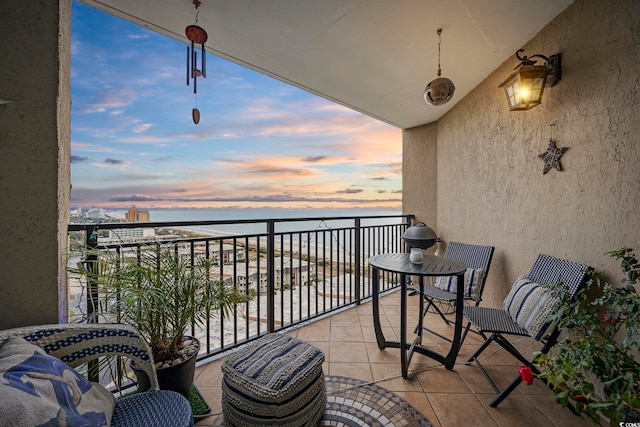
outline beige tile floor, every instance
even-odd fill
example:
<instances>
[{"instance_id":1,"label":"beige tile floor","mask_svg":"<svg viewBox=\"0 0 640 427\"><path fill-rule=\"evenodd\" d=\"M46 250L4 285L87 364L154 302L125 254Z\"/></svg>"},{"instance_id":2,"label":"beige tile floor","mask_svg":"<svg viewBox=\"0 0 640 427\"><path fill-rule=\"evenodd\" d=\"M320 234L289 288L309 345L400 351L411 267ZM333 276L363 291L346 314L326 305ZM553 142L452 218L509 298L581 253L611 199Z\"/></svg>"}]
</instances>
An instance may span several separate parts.
<instances>
[{"instance_id":1,"label":"beige tile floor","mask_svg":"<svg viewBox=\"0 0 640 427\"><path fill-rule=\"evenodd\" d=\"M556 404L548 389L539 379L531 386L522 384L496 408L488 407L495 394L476 366L465 366L464 361L481 345L481 337L470 333L465 341L453 371L449 371L435 361L419 354L413 356L407 380L400 376L399 349L388 349L381 351L377 348L373 327L372 306L369 302L286 333L318 346L325 353L324 374L347 376L369 381L376 381L378 385L396 393L411 403L430 419L435 426L519 426L588 426L593 424L585 416L577 416ZM212 409L212 415L196 422L197 426L215 426L222 422L220 398L221 392L221 366L223 358L197 368L195 383ZM485 350L483 364L500 387L516 375L520 363L497 347ZM396 292L381 298L381 322L386 339L398 339L400 319L400 293ZM452 327L446 326L436 315L428 315L426 319L431 328L451 335ZM422 342L444 352L448 347L448 342L426 333ZM408 322L412 326L417 323L418 297L409 297Z\"/></svg>"}]
</instances>

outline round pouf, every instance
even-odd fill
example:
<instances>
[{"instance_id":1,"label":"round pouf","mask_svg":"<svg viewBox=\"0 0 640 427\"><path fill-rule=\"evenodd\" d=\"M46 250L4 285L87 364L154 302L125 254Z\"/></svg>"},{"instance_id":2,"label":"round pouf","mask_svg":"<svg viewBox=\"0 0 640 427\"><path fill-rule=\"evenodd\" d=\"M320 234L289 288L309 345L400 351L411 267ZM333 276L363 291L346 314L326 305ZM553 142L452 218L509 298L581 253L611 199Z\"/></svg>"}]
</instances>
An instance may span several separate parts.
<instances>
[{"instance_id":1,"label":"round pouf","mask_svg":"<svg viewBox=\"0 0 640 427\"><path fill-rule=\"evenodd\" d=\"M326 406L326 392L322 367L324 356L321 350L310 344L284 334L271 333L262 337L228 357L222 367L223 376L221 400L225 426L315 426L324 414Z\"/></svg>"}]
</instances>

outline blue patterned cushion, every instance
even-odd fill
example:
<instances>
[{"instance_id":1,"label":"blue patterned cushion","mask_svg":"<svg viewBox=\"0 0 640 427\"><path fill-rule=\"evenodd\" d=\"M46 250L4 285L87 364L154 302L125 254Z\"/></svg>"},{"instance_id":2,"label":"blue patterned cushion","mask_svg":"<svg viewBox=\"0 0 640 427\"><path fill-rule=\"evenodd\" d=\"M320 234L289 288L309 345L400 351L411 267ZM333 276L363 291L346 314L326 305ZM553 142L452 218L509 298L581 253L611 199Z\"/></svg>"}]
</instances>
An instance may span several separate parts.
<instances>
[{"instance_id":1,"label":"blue patterned cushion","mask_svg":"<svg viewBox=\"0 0 640 427\"><path fill-rule=\"evenodd\" d=\"M508 312L510 316L516 324L527 331L531 337L540 340L544 335L550 324L547 320L550 314L558 307L559 303L548 288L538 283L532 281L525 276L521 276L514 283L503 304L504 310Z\"/></svg>"},{"instance_id":2,"label":"blue patterned cushion","mask_svg":"<svg viewBox=\"0 0 640 427\"><path fill-rule=\"evenodd\" d=\"M228 357L222 367L223 376L221 401L226 425L258 426L263 425L294 426L315 426L324 413L326 405L326 392L322 367L324 355L318 348L288 335L273 333L265 336Z\"/></svg>"},{"instance_id":3,"label":"blue patterned cushion","mask_svg":"<svg viewBox=\"0 0 640 427\"><path fill-rule=\"evenodd\" d=\"M17 336L12 336L7 339L0 349L0 420L10 420L17 425L31 426L40 425L91 426L109 426L116 400L110 392L98 384L92 383L60 360L48 355L40 348Z\"/></svg>"},{"instance_id":4,"label":"blue patterned cushion","mask_svg":"<svg viewBox=\"0 0 640 427\"><path fill-rule=\"evenodd\" d=\"M481 296L481 288L485 274L485 269L474 269L468 268L464 274L464 298L473 300L479 303ZM435 286L448 292L457 293L457 276L441 276L436 279Z\"/></svg>"},{"instance_id":5,"label":"blue patterned cushion","mask_svg":"<svg viewBox=\"0 0 640 427\"><path fill-rule=\"evenodd\" d=\"M129 427L133 426L140 427L144 426L163 427L192 427L194 424L191 407L188 400L179 393L167 390L152 390L145 392L122 397L117 400L111 423L111 427Z\"/></svg>"}]
</instances>

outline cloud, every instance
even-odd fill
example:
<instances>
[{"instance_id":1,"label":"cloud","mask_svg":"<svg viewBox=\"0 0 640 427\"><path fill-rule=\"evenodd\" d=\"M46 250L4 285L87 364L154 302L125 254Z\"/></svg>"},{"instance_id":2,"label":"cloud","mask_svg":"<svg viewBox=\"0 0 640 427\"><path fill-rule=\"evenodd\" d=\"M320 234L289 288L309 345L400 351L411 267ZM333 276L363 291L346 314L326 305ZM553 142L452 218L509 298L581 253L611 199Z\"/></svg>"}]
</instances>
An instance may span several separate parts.
<instances>
[{"instance_id":1,"label":"cloud","mask_svg":"<svg viewBox=\"0 0 640 427\"><path fill-rule=\"evenodd\" d=\"M77 113L85 114L96 113L102 113L106 111L106 108L102 107L86 107L88 108L80 109L76 110Z\"/></svg>"},{"instance_id":2,"label":"cloud","mask_svg":"<svg viewBox=\"0 0 640 427\"><path fill-rule=\"evenodd\" d=\"M137 133L141 133L146 131L154 125L148 123L144 123L136 126L132 129L132 132Z\"/></svg>"},{"instance_id":3,"label":"cloud","mask_svg":"<svg viewBox=\"0 0 640 427\"><path fill-rule=\"evenodd\" d=\"M71 147L73 151L91 152L112 153L119 153L117 154L127 153L127 151L115 149L112 147L108 147L101 145L97 144L72 141L71 143Z\"/></svg>"},{"instance_id":4,"label":"cloud","mask_svg":"<svg viewBox=\"0 0 640 427\"><path fill-rule=\"evenodd\" d=\"M142 34L136 33L138 34L129 34L128 37L130 39L138 40L143 39L147 39L150 37L146 34Z\"/></svg>"},{"instance_id":5,"label":"cloud","mask_svg":"<svg viewBox=\"0 0 640 427\"><path fill-rule=\"evenodd\" d=\"M176 158L172 155L168 155L163 157L155 158L154 157L153 162L162 162L171 161L175 159Z\"/></svg>"},{"instance_id":6,"label":"cloud","mask_svg":"<svg viewBox=\"0 0 640 427\"><path fill-rule=\"evenodd\" d=\"M314 163L324 160L328 158L327 156L309 156L302 159L303 162Z\"/></svg>"},{"instance_id":7,"label":"cloud","mask_svg":"<svg viewBox=\"0 0 640 427\"><path fill-rule=\"evenodd\" d=\"M166 199L145 195L132 195L130 196L114 197L110 199L110 201L117 202L146 202L161 201Z\"/></svg>"},{"instance_id":8,"label":"cloud","mask_svg":"<svg viewBox=\"0 0 640 427\"><path fill-rule=\"evenodd\" d=\"M116 159L109 157L104 160L104 163L112 165L121 165L125 163L127 163L123 160Z\"/></svg>"},{"instance_id":9,"label":"cloud","mask_svg":"<svg viewBox=\"0 0 640 427\"><path fill-rule=\"evenodd\" d=\"M322 202L352 203L361 204L376 202L398 202L402 199L359 199L347 198L325 197L318 197L298 196L286 193L261 196L255 195L240 196L234 197L204 197L182 198L174 198L137 194L126 196L117 196L109 199L110 202L163 202L186 203L213 202L222 202L226 203L233 202L258 202L262 203L269 202L285 203L290 202L305 202L309 203Z\"/></svg>"},{"instance_id":10,"label":"cloud","mask_svg":"<svg viewBox=\"0 0 640 427\"><path fill-rule=\"evenodd\" d=\"M337 193L348 194L355 194L360 193L364 191L363 189L353 188L347 188L349 189L341 190L337 191Z\"/></svg>"},{"instance_id":11,"label":"cloud","mask_svg":"<svg viewBox=\"0 0 640 427\"><path fill-rule=\"evenodd\" d=\"M394 163L389 163L386 165L389 170L393 173L397 175L402 175L402 163L400 162L396 162Z\"/></svg>"},{"instance_id":12,"label":"cloud","mask_svg":"<svg viewBox=\"0 0 640 427\"><path fill-rule=\"evenodd\" d=\"M311 176L316 174L313 170L309 169L294 168L278 166L270 165L250 165L244 169L249 173L262 175L263 174L272 175L270 174L284 175Z\"/></svg>"},{"instance_id":13,"label":"cloud","mask_svg":"<svg viewBox=\"0 0 640 427\"><path fill-rule=\"evenodd\" d=\"M139 96L138 92L135 89L120 85L115 89L104 89L92 98L82 100L85 101L77 105L83 105L83 108L74 109L74 113L84 114L97 113L103 113L109 111L115 111L109 114L122 114L122 109L133 105ZM89 100L94 98L93 102Z\"/></svg>"},{"instance_id":14,"label":"cloud","mask_svg":"<svg viewBox=\"0 0 640 427\"><path fill-rule=\"evenodd\" d=\"M71 155L71 157L70 159L72 163L86 162L88 159L89 158L75 155Z\"/></svg>"},{"instance_id":15,"label":"cloud","mask_svg":"<svg viewBox=\"0 0 640 427\"><path fill-rule=\"evenodd\" d=\"M152 181L161 182L166 179L174 176L174 172L162 172L154 173L142 171L143 172L125 173L120 173L115 176L108 178L114 182L129 182Z\"/></svg>"}]
</instances>

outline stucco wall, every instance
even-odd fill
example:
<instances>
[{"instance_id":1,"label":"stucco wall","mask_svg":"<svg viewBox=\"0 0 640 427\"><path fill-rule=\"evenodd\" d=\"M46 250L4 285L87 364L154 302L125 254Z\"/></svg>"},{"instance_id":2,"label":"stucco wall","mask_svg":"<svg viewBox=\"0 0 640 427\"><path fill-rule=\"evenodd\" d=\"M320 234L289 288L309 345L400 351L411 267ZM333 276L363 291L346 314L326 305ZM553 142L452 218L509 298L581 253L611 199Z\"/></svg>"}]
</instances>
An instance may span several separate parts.
<instances>
[{"instance_id":1,"label":"stucco wall","mask_svg":"<svg viewBox=\"0 0 640 427\"><path fill-rule=\"evenodd\" d=\"M437 232L443 239L495 245L496 250L485 293L484 306L500 306L516 276L527 272L536 255L540 252L588 264L607 273L614 282L621 277L616 264L603 253L623 246L640 247L640 30L640 16L637 0L577 0L523 47L526 55L562 53L563 78L556 86L546 89L542 105L525 112L509 112L504 94L498 86L519 62L513 56L437 122ZM407 181L404 205L424 209L408 200L422 184L432 182L431 173L406 159L402 170ZM542 174L543 162L536 156L546 150L551 137L562 147L570 147L561 160L564 171L551 170L546 176ZM423 132L430 140L430 127L422 127L404 131L404 148L417 155L421 150L427 155L433 155L432 144L422 144L416 133Z\"/></svg>"},{"instance_id":2,"label":"stucco wall","mask_svg":"<svg viewBox=\"0 0 640 427\"><path fill-rule=\"evenodd\" d=\"M403 131L403 186L402 190L403 198L403 213L418 215L416 219L437 230L437 126L437 122Z\"/></svg>"},{"instance_id":3,"label":"stucco wall","mask_svg":"<svg viewBox=\"0 0 640 427\"><path fill-rule=\"evenodd\" d=\"M59 321L59 310L63 313L66 289L64 254L67 246L67 227L69 216L70 95L69 88L70 31L71 1L30 0L17 2L3 0L0 18L0 99L10 100L10 104L0 110L0 233L0 245L0 328Z\"/></svg>"}]
</instances>

